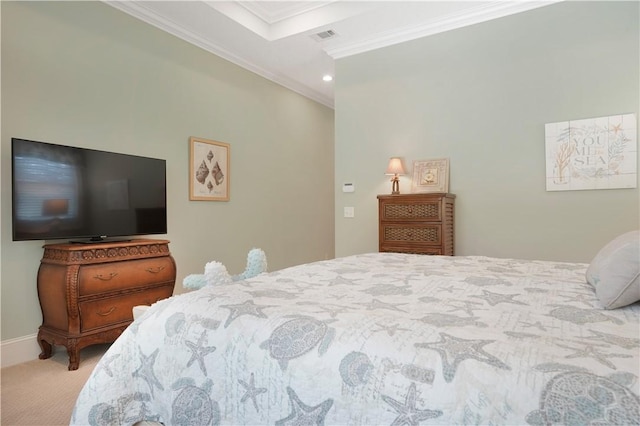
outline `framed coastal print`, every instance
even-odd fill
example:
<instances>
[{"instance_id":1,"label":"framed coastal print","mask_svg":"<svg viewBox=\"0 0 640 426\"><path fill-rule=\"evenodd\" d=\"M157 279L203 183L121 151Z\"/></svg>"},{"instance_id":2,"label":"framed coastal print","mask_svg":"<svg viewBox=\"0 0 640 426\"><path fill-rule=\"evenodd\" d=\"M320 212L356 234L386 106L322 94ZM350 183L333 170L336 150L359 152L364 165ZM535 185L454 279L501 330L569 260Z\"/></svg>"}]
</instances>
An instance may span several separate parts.
<instances>
[{"instance_id":1,"label":"framed coastal print","mask_svg":"<svg viewBox=\"0 0 640 426\"><path fill-rule=\"evenodd\" d=\"M190 137L189 194L189 200L220 201L228 201L230 196L229 192L230 172L230 144L196 137Z\"/></svg>"},{"instance_id":2,"label":"framed coastal print","mask_svg":"<svg viewBox=\"0 0 640 426\"><path fill-rule=\"evenodd\" d=\"M447 193L449 189L449 158L441 158L437 159L414 161L413 167L412 188L412 193L423 193L428 192Z\"/></svg>"},{"instance_id":3,"label":"framed coastal print","mask_svg":"<svg viewBox=\"0 0 640 426\"><path fill-rule=\"evenodd\" d=\"M625 114L552 123L545 124L546 190L552 191L629 188L637 188L637 119L634 113Z\"/></svg>"}]
</instances>

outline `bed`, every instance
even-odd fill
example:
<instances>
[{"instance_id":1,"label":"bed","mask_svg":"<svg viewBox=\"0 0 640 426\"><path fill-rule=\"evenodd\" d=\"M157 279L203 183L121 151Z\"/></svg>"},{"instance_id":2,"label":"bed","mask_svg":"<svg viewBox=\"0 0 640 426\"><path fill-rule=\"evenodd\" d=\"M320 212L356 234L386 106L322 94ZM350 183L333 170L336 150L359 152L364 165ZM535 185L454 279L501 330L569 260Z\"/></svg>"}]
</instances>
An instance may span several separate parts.
<instances>
[{"instance_id":1,"label":"bed","mask_svg":"<svg viewBox=\"0 0 640 426\"><path fill-rule=\"evenodd\" d=\"M305 264L218 286L209 286L156 303L121 335L101 359L78 397L70 423L80 425L124 425L143 421L180 425L290 425L313 424L354 425L483 424L637 424L640 420L640 305L636 303L610 310L603 309L592 285L585 280L588 264L462 256L428 256L392 253L370 253Z\"/></svg>"}]
</instances>

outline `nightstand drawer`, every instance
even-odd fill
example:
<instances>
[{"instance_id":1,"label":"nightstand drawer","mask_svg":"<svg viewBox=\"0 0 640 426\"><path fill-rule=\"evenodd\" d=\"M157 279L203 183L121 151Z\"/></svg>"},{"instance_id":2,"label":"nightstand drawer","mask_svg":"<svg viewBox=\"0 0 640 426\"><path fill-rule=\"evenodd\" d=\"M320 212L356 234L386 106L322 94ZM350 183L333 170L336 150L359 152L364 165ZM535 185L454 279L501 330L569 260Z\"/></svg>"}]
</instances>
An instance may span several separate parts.
<instances>
[{"instance_id":1,"label":"nightstand drawer","mask_svg":"<svg viewBox=\"0 0 640 426\"><path fill-rule=\"evenodd\" d=\"M175 265L169 256L155 258L120 262L81 266L79 274L79 296L85 296L120 290L129 290L141 287L145 287L150 284L173 281L175 276Z\"/></svg>"},{"instance_id":2,"label":"nightstand drawer","mask_svg":"<svg viewBox=\"0 0 640 426\"><path fill-rule=\"evenodd\" d=\"M410 221L414 220L419 221L442 221L441 212L441 204L440 200L428 201L430 202L412 203L384 202L381 211L382 215L380 220L385 221Z\"/></svg>"},{"instance_id":3,"label":"nightstand drawer","mask_svg":"<svg viewBox=\"0 0 640 426\"><path fill-rule=\"evenodd\" d=\"M433 255L444 255L440 247L434 247L415 245L400 246L384 245L380 250L380 252L389 252L410 254Z\"/></svg>"},{"instance_id":4,"label":"nightstand drawer","mask_svg":"<svg viewBox=\"0 0 640 426\"><path fill-rule=\"evenodd\" d=\"M86 331L104 326L108 326L133 320L132 307L139 305L150 305L155 302L172 296L173 286L166 285L150 289L143 291L120 296L80 302L79 306L81 321L81 331Z\"/></svg>"},{"instance_id":5,"label":"nightstand drawer","mask_svg":"<svg viewBox=\"0 0 640 426\"><path fill-rule=\"evenodd\" d=\"M381 227L381 243L383 244L397 242L411 242L420 243L420 245L441 245L442 241L441 229L440 225L407 226L397 225L383 225Z\"/></svg>"}]
</instances>

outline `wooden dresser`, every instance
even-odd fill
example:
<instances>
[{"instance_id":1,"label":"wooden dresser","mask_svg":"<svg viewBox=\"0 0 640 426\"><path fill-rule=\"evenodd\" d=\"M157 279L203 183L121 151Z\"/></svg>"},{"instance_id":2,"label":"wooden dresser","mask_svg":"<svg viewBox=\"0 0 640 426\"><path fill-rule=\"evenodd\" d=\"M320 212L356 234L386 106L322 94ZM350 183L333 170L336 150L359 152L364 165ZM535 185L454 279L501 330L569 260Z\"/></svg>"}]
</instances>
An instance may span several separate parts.
<instances>
[{"instance_id":1,"label":"wooden dresser","mask_svg":"<svg viewBox=\"0 0 640 426\"><path fill-rule=\"evenodd\" d=\"M38 271L37 282L38 293L43 319L37 338L42 351L39 357L45 359L52 356L53 344L66 346L69 357L69 370L77 370L79 363L79 351L89 345L113 342L133 320L132 308L137 305L148 305L173 295L177 269L168 249L169 240L135 239L130 241L89 244L53 244L44 246L44 254Z\"/></svg>"},{"instance_id":2,"label":"wooden dresser","mask_svg":"<svg viewBox=\"0 0 640 426\"><path fill-rule=\"evenodd\" d=\"M395 252L436 255L454 255L454 205L455 195L446 193L411 193L413 194L390 195L379 195L379 252Z\"/></svg>"}]
</instances>

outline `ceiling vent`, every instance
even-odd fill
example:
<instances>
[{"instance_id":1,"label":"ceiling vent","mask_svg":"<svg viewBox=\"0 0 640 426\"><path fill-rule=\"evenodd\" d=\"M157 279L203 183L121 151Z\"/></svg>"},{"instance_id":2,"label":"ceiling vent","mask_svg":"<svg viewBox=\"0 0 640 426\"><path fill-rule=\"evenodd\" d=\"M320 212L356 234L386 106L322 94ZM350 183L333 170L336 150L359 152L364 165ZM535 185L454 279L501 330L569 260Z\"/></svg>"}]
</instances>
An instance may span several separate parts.
<instances>
[{"instance_id":1,"label":"ceiling vent","mask_svg":"<svg viewBox=\"0 0 640 426\"><path fill-rule=\"evenodd\" d=\"M333 30L327 30L315 34L311 36L314 40L319 41L323 41L337 36L337 33Z\"/></svg>"}]
</instances>

